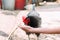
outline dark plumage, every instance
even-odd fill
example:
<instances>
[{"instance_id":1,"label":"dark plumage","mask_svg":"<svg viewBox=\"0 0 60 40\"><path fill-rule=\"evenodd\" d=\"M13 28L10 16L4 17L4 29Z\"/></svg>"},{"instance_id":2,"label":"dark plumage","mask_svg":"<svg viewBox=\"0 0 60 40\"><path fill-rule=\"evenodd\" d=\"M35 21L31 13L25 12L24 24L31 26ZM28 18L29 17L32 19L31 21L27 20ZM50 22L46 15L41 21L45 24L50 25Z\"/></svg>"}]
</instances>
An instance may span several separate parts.
<instances>
[{"instance_id":1,"label":"dark plumage","mask_svg":"<svg viewBox=\"0 0 60 40\"><path fill-rule=\"evenodd\" d=\"M41 23L41 18L40 18L36 16L29 16L25 19L29 19L31 21L27 24L30 26L34 28L36 28L40 27Z\"/></svg>"},{"instance_id":2,"label":"dark plumage","mask_svg":"<svg viewBox=\"0 0 60 40\"><path fill-rule=\"evenodd\" d=\"M29 19L31 21L27 24L24 25L28 25L34 28L36 28L40 27L41 23L41 18L36 16L29 16L25 19ZM31 33L26 33L29 35ZM39 36L39 34L36 35Z\"/></svg>"}]
</instances>

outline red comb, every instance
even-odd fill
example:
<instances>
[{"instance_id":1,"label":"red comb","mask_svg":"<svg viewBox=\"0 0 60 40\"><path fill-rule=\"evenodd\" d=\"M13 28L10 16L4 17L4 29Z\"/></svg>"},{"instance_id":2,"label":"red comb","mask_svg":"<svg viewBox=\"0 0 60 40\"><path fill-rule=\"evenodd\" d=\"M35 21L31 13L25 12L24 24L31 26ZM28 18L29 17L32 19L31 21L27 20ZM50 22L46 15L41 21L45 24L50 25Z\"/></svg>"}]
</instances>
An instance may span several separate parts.
<instances>
[{"instance_id":1,"label":"red comb","mask_svg":"<svg viewBox=\"0 0 60 40\"><path fill-rule=\"evenodd\" d=\"M30 21L29 19L24 16L22 18L24 23L25 23L27 26Z\"/></svg>"}]
</instances>

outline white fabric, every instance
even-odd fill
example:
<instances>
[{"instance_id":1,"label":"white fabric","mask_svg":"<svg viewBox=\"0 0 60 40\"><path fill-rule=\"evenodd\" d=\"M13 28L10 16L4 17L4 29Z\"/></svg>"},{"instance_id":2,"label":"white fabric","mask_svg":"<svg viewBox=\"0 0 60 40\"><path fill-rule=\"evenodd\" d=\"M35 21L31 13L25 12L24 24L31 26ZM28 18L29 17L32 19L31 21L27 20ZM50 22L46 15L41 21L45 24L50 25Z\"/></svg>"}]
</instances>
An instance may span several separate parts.
<instances>
[{"instance_id":1,"label":"white fabric","mask_svg":"<svg viewBox=\"0 0 60 40\"><path fill-rule=\"evenodd\" d=\"M40 14L41 19L42 17L42 25L40 26L45 27L59 27L60 25L60 12L58 11L51 11L53 12L47 11L49 12L39 12Z\"/></svg>"}]
</instances>

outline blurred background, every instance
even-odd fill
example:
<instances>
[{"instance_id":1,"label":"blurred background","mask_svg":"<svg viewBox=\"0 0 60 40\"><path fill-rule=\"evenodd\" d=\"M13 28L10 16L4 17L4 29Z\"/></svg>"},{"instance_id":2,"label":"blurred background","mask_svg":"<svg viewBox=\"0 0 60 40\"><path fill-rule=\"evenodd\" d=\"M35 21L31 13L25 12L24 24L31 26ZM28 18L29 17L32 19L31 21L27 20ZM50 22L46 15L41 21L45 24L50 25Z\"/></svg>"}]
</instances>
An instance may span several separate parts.
<instances>
[{"instance_id":1,"label":"blurred background","mask_svg":"<svg viewBox=\"0 0 60 40\"><path fill-rule=\"evenodd\" d=\"M25 8L26 4L27 6L30 0L0 0L0 9L9 10L25 10L24 6ZM44 6L43 9L45 6L46 5L50 5L54 6L52 5L56 5L60 4L60 0L34 0L30 1L33 3L30 4L35 4L37 7L40 6ZM51 6L47 6L50 7L51 7ZM42 7L39 7L40 8Z\"/></svg>"}]
</instances>

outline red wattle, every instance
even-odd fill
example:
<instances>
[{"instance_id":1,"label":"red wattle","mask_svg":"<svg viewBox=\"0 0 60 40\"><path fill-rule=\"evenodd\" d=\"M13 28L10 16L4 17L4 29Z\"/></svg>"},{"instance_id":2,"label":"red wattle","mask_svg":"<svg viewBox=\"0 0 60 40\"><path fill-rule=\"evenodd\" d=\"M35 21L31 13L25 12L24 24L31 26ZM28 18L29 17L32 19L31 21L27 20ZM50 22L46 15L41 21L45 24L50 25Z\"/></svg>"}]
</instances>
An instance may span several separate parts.
<instances>
[{"instance_id":1,"label":"red wattle","mask_svg":"<svg viewBox=\"0 0 60 40\"><path fill-rule=\"evenodd\" d=\"M27 26L30 21L29 19L23 16L22 19L25 24L26 24Z\"/></svg>"}]
</instances>

